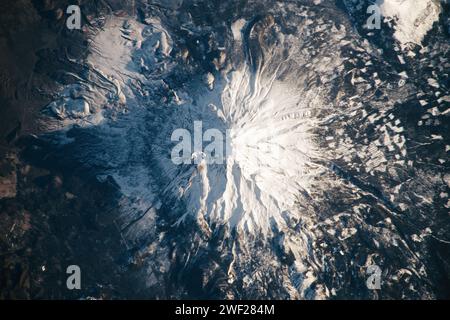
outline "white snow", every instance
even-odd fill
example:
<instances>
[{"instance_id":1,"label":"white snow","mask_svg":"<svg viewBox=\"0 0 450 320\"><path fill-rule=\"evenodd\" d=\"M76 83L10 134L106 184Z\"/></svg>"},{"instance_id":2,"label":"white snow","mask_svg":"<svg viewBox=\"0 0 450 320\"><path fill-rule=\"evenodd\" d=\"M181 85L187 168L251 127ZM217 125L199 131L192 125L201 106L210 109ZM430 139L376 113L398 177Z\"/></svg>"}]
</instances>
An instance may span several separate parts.
<instances>
[{"instance_id":1,"label":"white snow","mask_svg":"<svg viewBox=\"0 0 450 320\"><path fill-rule=\"evenodd\" d=\"M300 50L301 45L293 41L288 57L276 51L295 37L288 36L278 39L280 43L264 52L264 62L254 71L243 63L230 70L205 74L203 78L192 79L193 86L170 89L163 80L171 71L172 46L179 50L158 18L146 18L146 26L131 19L112 17L104 28L91 41L93 52L87 59L107 89L94 89L104 94L104 101L90 95L85 89L63 97L70 101L87 101L76 108L55 108L56 112L75 111L83 116L104 106L107 120L96 128L97 139L80 152L87 152L91 161L99 160L104 168L98 178L111 176L121 189L122 197L119 204L123 214L115 221L127 240L150 239L155 231L155 217L166 212L160 208L167 205L178 220L173 226L180 226L192 216L206 235L216 226L225 224L238 234L228 272L230 284L240 277L248 286L258 281L256 272L247 277L242 268L248 255L241 253L253 244L255 237L262 240L267 236L279 236L271 232L278 230L285 234L281 246L296 257L288 277L283 282L293 282L292 297L306 298L316 282L315 297L328 296L330 291L319 283L318 275L327 265L316 258L327 245L321 238L322 230L342 242L358 234L360 229L354 224L343 224L335 214L325 221L329 226L321 230L313 207L323 197L332 196L333 188L354 192L355 200L363 193L330 171L329 163L335 159L346 161L346 167L370 174L376 179L380 174L394 169L392 163L404 168L407 149L403 125L386 106L377 111L366 109L357 97L339 97L339 104L329 103L326 81L343 70L338 68L343 62L338 49L328 53L326 48L319 48L319 58L308 59ZM171 142L170 137L174 129L182 128L190 130L194 122L203 121L203 128L230 132L230 151L224 164L209 164L203 161L197 164L176 165L170 160ZM375 139L361 135L365 145L360 145L348 135L346 123L336 118L344 115L354 119L361 115L377 128ZM403 42L412 14L407 12L403 1L385 0L385 16L398 15L401 21L396 31ZM243 41L241 31L247 21L241 19L233 23L231 28L235 42ZM324 86L308 85L317 73L323 76ZM152 263L159 263L158 249L148 249ZM385 246L389 238L374 237L373 241L377 247ZM332 32L333 42L324 41L327 47L339 42L342 35ZM149 272L148 285L160 280L155 273ZM305 36L314 28L298 23ZM354 73L355 86L367 80ZM169 270L169 262L162 257L161 270ZM344 247L338 246L333 253L348 254ZM403 188L390 200L400 202ZM400 84L404 85L408 75L403 71ZM193 156L204 159L202 152L194 151ZM411 204L397 203L403 211ZM333 129L334 121L344 124ZM180 1L171 1L170 6L177 6ZM151 244L153 248L162 243L156 241ZM171 92L159 100L161 92L166 93ZM326 31L326 24L317 28ZM354 206L357 219L361 216ZM358 167L356 155L362 164ZM167 90L157 91L165 85ZM450 183L448 174L444 182Z\"/></svg>"},{"instance_id":2,"label":"white snow","mask_svg":"<svg viewBox=\"0 0 450 320\"><path fill-rule=\"evenodd\" d=\"M246 22L246 20L242 19L238 19L232 24L231 29L233 34L234 40L239 41L241 40L241 32Z\"/></svg>"},{"instance_id":3,"label":"white snow","mask_svg":"<svg viewBox=\"0 0 450 320\"><path fill-rule=\"evenodd\" d=\"M316 149L311 132L312 120L302 111L308 103L310 108L319 103L306 96L297 93L294 87L275 81L273 76L259 74L260 78L254 79L247 66L242 69L232 72L227 82L201 98L199 105L214 105L202 112L204 127L219 128L225 126L230 132L230 151L226 160L226 165L218 165L201 162L186 181L166 159L161 159L171 180L170 192L175 193L181 187L183 191L180 196L188 206L188 211L194 214L198 220L225 223L250 233L269 232L274 222L281 226L285 224L282 214L296 214L295 202L299 193L308 189L310 180L317 174L317 168L308 165L310 158L316 156ZM184 123L191 123L193 114L198 113L198 107L189 103L182 108L179 114L182 120L172 119ZM209 116L204 115L206 111L210 112Z\"/></svg>"},{"instance_id":4,"label":"white snow","mask_svg":"<svg viewBox=\"0 0 450 320\"><path fill-rule=\"evenodd\" d=\"M403 48L409 43L421 44L424 37L431 29L434 22L438 20L441 9L439 4L433 0L378 0L377 3L380 6L382 15L386 18L396 20L395 32L394 36L402 45Z\"/></svg>"},{"instance_id":5,"label":"white snow","mask_svg":"<svg viewBox=\"0 0 450 320\"><path fill-rule=\"evenodd\" d=\"M54 114L56 116L61 119L72 118L82 118L88 116L90 113L90 107L88 102L83 99L78 99L62 98L61 100L52 102L48 107Z\"/></svg>"}]
</instances>

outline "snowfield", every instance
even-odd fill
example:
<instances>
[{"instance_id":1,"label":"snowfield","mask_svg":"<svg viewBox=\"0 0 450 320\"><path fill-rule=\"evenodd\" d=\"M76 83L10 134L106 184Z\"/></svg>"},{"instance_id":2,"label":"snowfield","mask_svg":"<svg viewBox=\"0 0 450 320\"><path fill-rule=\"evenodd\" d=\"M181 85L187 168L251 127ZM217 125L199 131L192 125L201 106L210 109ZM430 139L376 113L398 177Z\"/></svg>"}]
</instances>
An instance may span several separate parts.
<instances>
[{"instance_id":1,"label":"snowfield","mask_svg":"<svg viewBox=\"0 0 450 320\"><path fill-rule=\"evenodd\" d=\"M425 36L431 29L433 25L439 18L441 12L440 1L428 0L378 0L377 3L380 6L382 15L387 19L395 21L395 38L403 45L410 43L420 44Z\"/></svg>"}]
</instances>

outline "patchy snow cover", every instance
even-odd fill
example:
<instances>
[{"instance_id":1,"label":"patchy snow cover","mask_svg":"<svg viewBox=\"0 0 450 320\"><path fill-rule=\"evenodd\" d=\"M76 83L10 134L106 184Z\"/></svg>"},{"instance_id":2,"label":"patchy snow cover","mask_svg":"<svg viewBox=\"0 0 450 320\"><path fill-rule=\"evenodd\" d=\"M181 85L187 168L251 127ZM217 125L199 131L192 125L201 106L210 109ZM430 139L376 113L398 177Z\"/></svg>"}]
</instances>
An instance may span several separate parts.
<instances>
[{"instance_id":1,"label":"patchy snow cover","mask_svg":"<svg viewBox=\"0 0 450 320\"><path fill-rule=\"evenodd\" d=\"M410 43L421 44L424 37L431 29L434 22L438 20L441 9L439 3L434 0L379 0L377 2L380 6L382 15L385 17L396 21L395 32L394 37L403 45Z\"/></svg>"},{"instance_id":2,"label":"patchy snow cover","mask_svg":"<svg viewBox=\"0 0 450 320\"><path fill-rule=\"evenodd\" d=\"M179 41L162 20L152 15L142 24L131 18L110 17L103 30L91 39L92 54L88 58L90 76L80 80L83 89L63 98L88 100L90 114L103 109L106 119L95 127L95 138L88 142L80 138L79 157L95 167L99 179L113 178L121 190L120 209L116 224L126 242L145 258L147 285L165 287L168 271L187 275L198 260L209 261L206 254L217 249L223 261L227 260L226 281L231 286L240 279L243 286L241 297L253 297L254 291L281 285L290 298L326 298L344 286L339 279L351 272L358 275L363 284L367 276L354 266L369 262L381 253L388 252L408 264L415 273L422 269L422 262L394 226L398 221L398 214L433 204L435 191L432 187L439 178L430 173L417 175L420 179L403 180L402 174L413 170L412 160L408 159L406 124L394 115L392 101L401 100L409 86L407 73L403 72L386 85L383 66L343 24L337 29L331 20L311 19L313 11L295 9L286 21L294 34L283 34L271 16L258 20L232 19L229 28L234 44L227 54L234 53L235 64L219 72L199 74L182 85L170 80L175 73L184 74L193 65L182 66L187 60ZM195 163L176 165L169 158L174 145L170 138L174 130L182 128L191 131L194 121L202 121L204 130L214 128L223 132L230 130L230 151L224 164ZM385 15L400 15L397 31L410 26L407 21L423 26L419 15L409 16L402 1L384 1ZM215 281L216 262L203 268L205 281ZM388 102L372 98L380 86L389 96ZM403 267L388 257L380 261L395 271ZM260 291L258 297L288 297L282 294ZM359 237L364 237L370 245L360 246ZM322 275L329 273L337 280L324 280ZM406 44L409 40L400 32L398 36ZM395 92L386 86L398 83ZM345 70L346 61L356 66ZM279 2L278 12L287 6ZM98 92L104 99L94 96L92 91ZM384 215L397 218L379 220ZM183 60L175 61L178 51ZM196 227L194 233L190 228L193 221ZM338 50L342 46L353 50ZM184 264L183 270L175 269Z\"/></svg>"}]
</instances>

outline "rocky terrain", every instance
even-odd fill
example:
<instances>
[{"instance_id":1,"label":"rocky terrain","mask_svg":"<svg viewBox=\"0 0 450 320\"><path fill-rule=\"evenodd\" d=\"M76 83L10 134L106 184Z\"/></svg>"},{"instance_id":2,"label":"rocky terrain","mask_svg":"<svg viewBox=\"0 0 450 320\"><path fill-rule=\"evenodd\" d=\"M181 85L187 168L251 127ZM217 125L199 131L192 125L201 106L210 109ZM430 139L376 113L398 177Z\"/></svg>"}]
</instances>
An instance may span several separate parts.
<instances>
[{"instance_id":1,"label":"rocky terrain","mask_svg":"<svg viewBox=\"0 0 450 320\"><path fill-rule=\"evenodd\" d=\"M378 1L383 16L381 29L370 30L366 27L368 0L234 1L175 0L171 1L81 1L82 30L68 30L65 26L67 1L21 1L0 5L0 93L1 108L0 217L0 297L6 299L66 298L97 299L130 298L308 299L426 299L450 297L449 150L449 52L450 25L448 1L426 1L416 4L414 12L404 3L393 0ZM182 127L195 136L194 121L203 122L203 129L230 130L230 152L223 163L193 162L177 164L170 160L173 131ZM66 266L78 264L83 274L82 290L66 290ZM367 288L367 268L373 264L381 268L381 290Z\"/></svg>"}]
</instances>

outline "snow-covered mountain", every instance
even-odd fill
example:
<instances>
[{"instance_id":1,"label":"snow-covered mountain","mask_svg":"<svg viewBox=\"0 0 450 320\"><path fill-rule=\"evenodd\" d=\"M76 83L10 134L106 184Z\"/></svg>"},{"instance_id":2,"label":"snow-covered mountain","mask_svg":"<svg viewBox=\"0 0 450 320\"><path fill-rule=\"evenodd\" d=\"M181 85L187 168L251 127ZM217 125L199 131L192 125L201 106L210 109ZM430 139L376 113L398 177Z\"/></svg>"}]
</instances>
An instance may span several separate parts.
<instances>
[{"instance_id":1,"label":"snow-covered mountain","mask_svg":"<svg viewBox=\"0 0 450 320\"><path fill-rule=\"evenodd\" d=\"M61 154L68 153L102 182L112 177L119 189L117 226L130 258L123 266L140 265L136 272L152 297L275 298L359 298L382 297L431 298L436 296L436 255L448 249L448 156L449 65L448 58L449 47L441 5L438 1L388 0L378 2L383 18L381 34L362 32L368 1L268 1L138 1L138 15L109 14L104 21L93 20L90 35L91 52L86 61L71 61L84 69L73 84L62 88L54 102L47 106L42 120ZM223 164L205 160L179 164L171 160L174 130L185 129L195 138L195 123L202 121L201 138L207 129L216 129L226 138ZM369 290L366 285L368 266L375 264L382 270L383 291Z\"/></svg>"}]
</instances>

